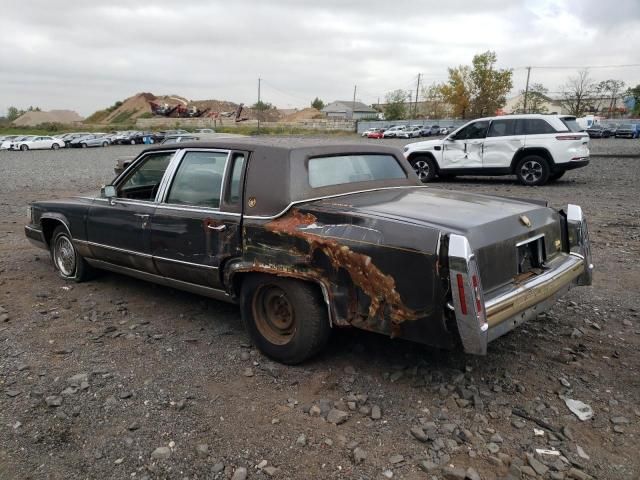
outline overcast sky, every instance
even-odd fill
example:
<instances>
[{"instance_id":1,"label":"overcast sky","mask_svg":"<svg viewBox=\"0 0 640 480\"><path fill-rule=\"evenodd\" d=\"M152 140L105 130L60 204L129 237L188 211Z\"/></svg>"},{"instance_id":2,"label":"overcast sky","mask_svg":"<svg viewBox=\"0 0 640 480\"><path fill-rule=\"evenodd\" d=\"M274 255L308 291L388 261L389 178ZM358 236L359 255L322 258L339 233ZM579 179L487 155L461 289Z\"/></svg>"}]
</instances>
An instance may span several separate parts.
<instances>
[{"instance_id":1,"label":"overcast sky","mask_svg":"<svg viewBox=\"0 0 640 480\"><path fill-rule=\"evenodd\" d=\"M401 0L238 0L232 1L202 0L160 1L128 0L90 1L68 0L2 0L0 46L0 113L12 104L22 108L35 104L46 110L68 108L85 115L143 90L157 94L178 94L191 99L218 99L251 104L256 101L258 76L263 78L262 98L282 108L305 107L316 95L325 101L352 98L355 84L359 101L374 103L392 89L414 89L418 72L426 83L447 79L446 67L470 63L473 55L491 49L497 52L499 67L514 69L514 90L524 89L527 65L550 66L622 65L640 63L640 0L549 0L441 0L437 1ZM532 69L531 82L540 82L555 92L576 69ZM640 67L590 69L593 79L617 78L634 85L640 83Z\"/></svg>"}]
</instances>

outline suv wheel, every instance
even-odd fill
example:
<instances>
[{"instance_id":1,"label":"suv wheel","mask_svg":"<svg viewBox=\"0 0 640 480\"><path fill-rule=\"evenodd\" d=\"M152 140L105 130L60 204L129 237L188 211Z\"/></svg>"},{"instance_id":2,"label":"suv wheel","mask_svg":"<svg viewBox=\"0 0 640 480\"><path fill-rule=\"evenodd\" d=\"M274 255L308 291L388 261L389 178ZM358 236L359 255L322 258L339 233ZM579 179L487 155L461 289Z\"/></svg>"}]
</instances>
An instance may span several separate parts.
<instances>
[{"instance_id":1,"label":"suv wheel","mask_svg":"<svg viewBox=\"0 0 640 480\"><path fill-rule=\"evenodd\" d=\"M327 316L327 308L317 288L307 282L268 275L250 275L242 284L240 303L242 320L254 344L265 354L281 362L288 364L297 364L318 353L324 346L329 338L330 326Z\"/></svg>"},{"instance_id":2,"label":"suv wheel","mask_svg":"<svg viewBox=\"0 0 640 480\"><path fill-rule=\"evenodd\" d=\"M523 185L532 186L537 186L545 184L548 180L550 175L549 165L545 159L536 155L530 155L521 159L516 166L516 174L519 180Z\"/></svg>"},{"instance_id":3,"label":"suv wheel","mask_svg":"<svg viewBox=\"0 0 640 480\"><path fill-rule=\"evenodd\" d=\"M421 156L410 159L410 163L418 177L423 183L426 183L433 180L436 174L436 166L434 161L431 157L425 156Z\"/></svg>"}]
</instances>

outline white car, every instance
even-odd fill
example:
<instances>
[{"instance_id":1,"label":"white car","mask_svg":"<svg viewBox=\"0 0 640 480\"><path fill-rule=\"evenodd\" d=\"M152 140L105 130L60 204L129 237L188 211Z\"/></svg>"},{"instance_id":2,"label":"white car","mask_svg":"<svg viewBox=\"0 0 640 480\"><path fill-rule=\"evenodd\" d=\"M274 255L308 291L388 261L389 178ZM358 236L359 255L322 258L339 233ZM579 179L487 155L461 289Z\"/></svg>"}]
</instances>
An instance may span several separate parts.
<instances>
[{"instance_id":1,"label":"white car","mask_svg":"<svg viewBox=\"0 0 640 480\"><path fill-rule=\"evenodd\" d=\"M377 127L371 127L362 132L361 136L364 137L368 137L369 134L375 132L379 130L379 128Z\"/></svg>"},{"instance_id":2,"label":"white car","mask_svg":"<svg viewBox=\"0 0 640 480\"><path fill-rule=\"evenodd\" d=\"M11 138L6 138L0 145L0 150L9 150L14 149L14 145L18 142L26 140L32 138L34 138L34 136L28 136L22 135L24 136L11 136Z\"/></svg>"},{"instance_id":3,"label":"white car","mask_svg":"<svg viewBox=\"0 0 640 480\"><path fill-rule=\"evenodd\" d=\"M579 127L574 116L527 114L482 118L469 122L442 139L412 143L404 146L404 154L422 181L427 183L436 177L445 178L460 175L516 175L522 184L531 186L540 185L559 179L566 171L586 166L589 162L589 136Z\"/></svg>"},{"instance_id":4,"label":"white car","mask_svg":"<svg viewBox=\"0 0 640 480\"><path fill-rule=\"evenodd\" d=\"M420 137L422 132L422 126L412 126L396 132L395 137L398 138L405 138L407 139Z\"/></svg>"},{"instance_id":5,"label":"white car","mask_svg":"<svg viewBox=\"0 0 640 480\"><path fill-rule=\"evenodd\" d=\"M406 126L402 125L398 126L394 126L387 129L383 134L383 138L395 138L398 134L406 129Z\"/></svg>"},{"instance_id":6,"label":"white car","mask_svg":"<svg viewBox=\"0 0 640 480\"><path fill-rule=\"evenodd\" d=\"M31 136L20 140L14 140L10 149L22 151L40 149L51 149L56 150L65 146L65 142L57 138L49 136Z\"/></svg>"}]
</instances>

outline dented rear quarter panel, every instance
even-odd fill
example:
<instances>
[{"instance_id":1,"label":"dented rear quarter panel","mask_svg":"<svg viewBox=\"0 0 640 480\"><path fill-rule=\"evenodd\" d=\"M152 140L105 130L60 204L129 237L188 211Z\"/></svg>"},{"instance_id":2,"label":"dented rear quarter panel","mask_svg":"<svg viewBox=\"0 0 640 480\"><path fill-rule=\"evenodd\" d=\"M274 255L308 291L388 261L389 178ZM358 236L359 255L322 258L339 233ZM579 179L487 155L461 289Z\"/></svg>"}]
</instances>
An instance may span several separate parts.
<instances>
[{"instance_id":1,"label":"dented rear quarter panel","mask_svg":"<svg viewBox=\"0 0 640 480\"><path fill-rule=\"evenodd\" d=\"M244 269L307 279L323 285L330 299L333 321L336 326L352 326L396 337L401 337L436 346L450 348L454 345L454 336L448 331L444 315L446 295L438 274L438 250L440 235L439 230L371 216L360 216L349 205L347 198L341 198L330 204L312 203L296 206L280 217L269 220L246 219L244 223L243 248Z\"/></svg>"}]
</instances>

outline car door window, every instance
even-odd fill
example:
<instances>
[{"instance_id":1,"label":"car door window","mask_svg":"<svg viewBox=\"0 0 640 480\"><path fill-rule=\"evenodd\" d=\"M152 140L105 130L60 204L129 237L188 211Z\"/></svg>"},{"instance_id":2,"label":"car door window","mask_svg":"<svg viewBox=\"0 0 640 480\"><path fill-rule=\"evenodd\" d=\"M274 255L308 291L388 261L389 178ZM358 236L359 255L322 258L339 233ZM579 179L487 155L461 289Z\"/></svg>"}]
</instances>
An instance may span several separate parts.
<instances>
[{"instance_id":1,"label":"car door window","mask_svg":"<svg viewBox=\"0 0 640 480\"><path fill-rule=\"evenodd\" d=\"M492 121L489 129L486 137L493 137L508 136L515 135L515 121L506 119L504 120L496 120Z\"/></svg>"},{"instance_id":2,"label":"car door window","mask_svg":"<svg viewBox=\"0 0 640 480\"><path fill-rule=\"evenodd\" d=\"M169 203L214 208L219 208L220 204L223 176L228 156L228 152L198 151L192 151L185 154L175 175L166 202Z\"/></svg>"},{"instance_id":3,"label":"car door window","mask_svg":"<svg viewBox=\"0 0 640 480\"><path fill-rule=\"evenodd\" d=\"M162 152L145 156L137 166L118 187L117 192L117 197L122 198L149 201L154 201L161 182L165 172L175 152Z\"/></svg>"},{"instance_id":4,"label":"car door window","mask_svg":"<svg viewBox=\"0 0 640 480\"><path fill-rule=\"evenodd\" d=\"M538 134L547 134L556 133L556 131L549 123L542 119L537 119L522 119L518 120L517 129L516 127L517 134L531 135Z\"/></svg>"},{"instance_id":5,"label":"car door window","mask_svg":"<svg viewBox=\"0 0 640 480\"><path fill-rule=\"evenodd\" d=\"M455 135L455 140L465 140L478 139L485 138L489 125L489 121L478 121L469 125L460 131Z\"/></svg>"}]
</instances>

